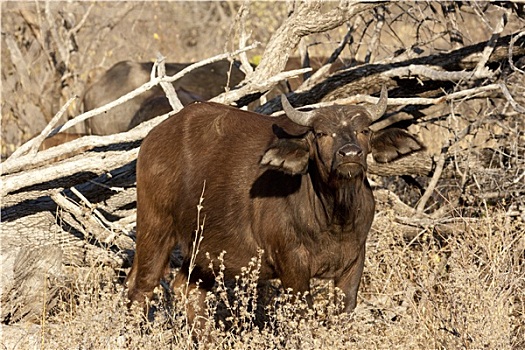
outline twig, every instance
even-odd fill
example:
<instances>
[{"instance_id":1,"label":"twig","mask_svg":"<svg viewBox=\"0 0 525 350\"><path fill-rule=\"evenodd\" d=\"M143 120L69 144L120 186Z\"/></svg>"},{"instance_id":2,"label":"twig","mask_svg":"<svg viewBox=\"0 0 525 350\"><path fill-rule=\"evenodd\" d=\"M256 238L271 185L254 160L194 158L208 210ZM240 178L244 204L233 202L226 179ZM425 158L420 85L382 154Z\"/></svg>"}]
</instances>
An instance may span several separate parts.
<instances>
[{"instance_id":1,"label":"twig","mask_svg":"<svg viewBox=\"0 0 525 350\"><path fill-rule=\"evenodd\" d=\"M166 95L171 106L174 111L178 111L182 109L183 105L177 95L173 84L167 82L161 81L160 84ZM156 63L152 71L152 76L156 65L157 75L159 78L163 78L166 76L165 61L165 57L158 52Z\"/></svg>"},{"instance_id":2,"label":"twig","mask_svg":"<svg viewBox=\"0 0 525 350\"><path fill-rule=\"evenodd\" d=\"M525 113L525 108L517 103L513 98L510 93L506 84L502 83L498 84L504 96L511 105L515 111L519 112L520 113Z\"/></svg>"},{"instance_id":3,"label":"twig","mask_svg":"<svg viewBox=\"0 0 525 350\"><path fill-rule=\"evenodd\" d=\"M376 53L382 28L385 22L384 12L385 12L383 5L375 9L377 22L374 31L373 35L369 44L367 50L365 57L365 63L370 63L372 53Z\"/></svg>"},{"instance_id":4,"label":"twig","mask_svg":"<svg viewBox=\"0 0 525 350\"><path fill-rule=\"evenodd\" d=\"M426 204L432 195L439 180L441 176L444 167L445 161L445 156L443 153L438 156L434 173L431 179L425 192L421 198L416 208L417 212L421 213L424 211Z\"/></svg>"},{"instance_id":5,"label":"twig","mask_svg":"<svg viewBox=\"0 0 525 350\"><path fill-rule=\"evenodd\" d=\"M246 33L246 28L245 26L246 22L246 18L249 12L248 5L247 7L247 2L243 2L237 14L236 19L239 24L239 49L246 47L247 42L251 35ZM242 52L244 53L239 54L239 58L246 77L249 79L254 70L249 61L246 52Z\"/></svg>"},{"instance_id":6,"label":"twig","mask_svg":"<svg viewBox=\"0 0 525 350\"><path fill-rule=\"evenodd\" d=\"M22 155L27 153L29 156L33 156L37 153L38 149L47 136L51 136L55 134L55 133L48 134L51 130L60 119L69 107L74 100L78 98L76 95L68 100L56 114L48 124L38 136L28 141L17 149L6 161L3 166L8 168L10 164Z\"/></svg>"},{"instance_id":7,"label":"twig","mask_svg":"<svg viewBox=\"0 0 525 350\"><path fill-rule=\"evenodd\" d=\"M32 33L36 40L39 44L46 57L49 67L53 70L53 61L50 54L51 52L47 46L42 38L42 32L46 32L42 27L42 20L40 14L40 9L37 1L36 6L36 11L38 18L39 23L35 23L32 17L33 13L25 9L21 9L20 13L23 18L28 25Z\"/></svg>"},{"instance_id":8,"label":"twig","mask_svg":"<svg viewBox=\"0 0 525 350\"><path fill-rule=\"evenodd\" d=\"M330 69L352 37L351 35L353 32L353 27L350 27L346 34L341 42L331 55L325 64L321 67L299 86L296 90L296 92L300 92L308 90L315 85L319 83L326 78L326 76L330 74Z\"/></svg>"},{"instance_id":9,"label":"twig","mask_svg":"<svg viewBox=\"0 0 525 350\"><path fill-rule=\"evenodd\" d=\"M512 69L523 74L525 74L525 71L522 70L517 68L514 64L513 61L513 50L515 42L521 37L525 35L525 31L523 31L517 35L510 40L509 46L509 50L508 57L509 63Z\"/></svg>"},{"instance_id":10,"label":"twig","mask_svg":"<svg viewBox=\"0 0 525 350\"><path fill-rule=\"evenodd\" d=\"M95 4L96 3L92 3L84 14L83 16L77 25L70 29L67 34L67 37L69 37L79 31L82 27L86 21L90 14Z\"/></svg>"},{"instance_id":11,"label":"twig","mask_svg":"<svg viewBox=\"0 0 525 350\"><path fill-rule=\"evenodd\" d=\"M351 43L352 39L352 33L354 32L354 28L351 26L349 26L348 30L343 39L338 46L330 56L327 62L331 64L335 62L339 57L341 53L348 44Z\"/></svg>"},{"instance_id":12,"label":"twig","mask_svg":"<svg viewBox=\"0 0 525 350\"><path fill-rule=\"evenodd\" d=\"M491 37L487 43L479 61L474 71L474 77L479 78L485 77L487 73L488 69L486 65L491 55L494 50L496 43L507 22L507 12L505 11L502 16L493 32Z\"/></svg>"},{"instance_id":13,"label":"twig","mask_svg":"<svg viewBox=\"0 0 525 350\"><path fill-rule=\"evenodd\" d=\"M20 82L25 89L29 89L31 85L31 80L29 74L29 70L27 64L21 51L12 34L6 32L5 36L5 41L11 57L11 59L17 71Z\"/></svg>"},{"instance_id":14,"label":"twig","mask_svg":"<svg viewBox=\"0 0 525 350\"><path fill-rule=\"evenodd\" d=\"M461 33L458 27L458 23L456 17L456 12L459 10L456 2L446 2L441 4L441 8L446 21L446 25L448 34L451 42L454 49L458 49L464 46L463 38Z\"/></svg>"},{"instance_id":15,"label":"twig","mask_svg":"<svg viewBox=\"0 0 525 350\"><path fill-rule=\"evenodd\" d=\"M50 10L50 1L46 1L45 6L45 12L47 23L49 26L49 30L54 41L57 46L60 57L60 61L64 63L67 66L69 62L69 52L67 48L63 44L59 37L57 29L56 24Z\"/></svg>"}]
</instances>

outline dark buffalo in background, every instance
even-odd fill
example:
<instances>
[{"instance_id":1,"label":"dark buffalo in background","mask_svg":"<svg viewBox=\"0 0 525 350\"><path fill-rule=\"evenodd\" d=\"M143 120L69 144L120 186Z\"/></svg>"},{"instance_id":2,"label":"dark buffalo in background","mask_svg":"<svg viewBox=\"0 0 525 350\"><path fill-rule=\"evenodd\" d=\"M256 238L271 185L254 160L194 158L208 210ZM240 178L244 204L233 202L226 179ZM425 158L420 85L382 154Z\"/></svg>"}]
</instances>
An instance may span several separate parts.
<instances>
[{"instance_id":1,"label":"dark buffalo in background","mask_svg":"<svg viewBox=\"0 0 525 350\"><path fill-rule=\"evenodd\" d=\"M224 250L225 279L232 279L262 250L260 280L279 278L284 288L303 293L309 291L311 278L333 279L345 295L345 312L355 308L357 292L363 269L366 239L373 220L375 207L374 197L366 176L367 154L371 153L378 162L387 162L423 148L416 139L401 129L388 129L373 133L368 126L386 110L386 90L384 90L377 106L331 106L305 113L295 110L284 96L282 100L286 116L271 117L211 102L191 104L153 129L143 141L137 163L137 218L136 253L127 280L129 300L141 302L150 297L166 269L171 251L178 245L183 257L183 264L174 281L174 288L184 285L189 279L193 289L198 284L201 302L214 284L214 273L210 270L207 255L218 265L217 258ZM202 219L205 215L203 237L191 277L188 273L197 222L197 205L205 183Z\"/></svg>"},{"instance_id":2,"label":"dark buffalo in background","mask_svg":"<svg viewBox=\"0 0 525 350\"><path fill-rule=\"evenodd\" d=\"M146 62L142 63L127 61L122 61L113 66L97 81L85 90L83 98L84 111L88 111L104 105L117 99L142 85L150 80L151 71L153 67L153 62ZM222 60L197 68L173 83L176 91L184 95L183 100L183 105L198 100L207 100L216 96L225 91L226 87L233 88L244 79L244 74L235 62L231 63L227 60ZM88 119L85 124L86 131L91 134L106 135L127 131L131 120L138 111L143 103L154 96L164 95L164 91L159 85L100 115ZM174 75L192 63L190 63L165 63L166 75Z\"/></svg>"},{"instance_id":3,"label":"dark buffalo in background","mask_svg":"<svg viewBox=\"0 0 525 350\"><path fill-rule=\"evenodd\" d=\"M227 85L231 89L244 79L244 73L238 68L238 62L231 63L225 59L197 69L189 73L174 83L177 94L184 107L194 101L206 101L224 92ZM158 86L124 103L101 115L88 119L85 123L85 128L88 133L103 135L127 131L130 126L135 126L144 121L159 115L152 112L153 107L166 112L166 100L161 98L164 94L163 90ZM97 81L86 90L83 100L84 111L88 111L104 105L135 89L149 80L153 62L142 63L123 61L114 65ZM312 57L306 62L302 62L300 58L291 56L285 68L286 71L302 68L306 66L312 67L314 72L327 63L327 57ZM302 75L277 84L267 95L267 99L273 98L283 93L294 91L304 82L306 76ZM166 63L166 75L172 75L187 67L191 63ZM335 60L330 69L330 73L335 71L351 64L351 60ZM161 106L157 108L153 106L156 97ZM256 108L258 102L250 104L250 109ZM230 71L229 84L226 82Z\"/></svg>"},{"instance_id":4,"label":"dark buffalo in background","mask_svg":"<svg viewBox=\"0 0 525 350\"><path fill-rule=\"evenodd\" d=\"M164 114L169 113L172 109L168 99L164 94L159 96L153 96L143 102L139 110L135 114L128 125L128 129L131 129L143 122ZM186 93L179 91L177 94L180 100L183 105L187 105L194 101L196 101L200 99L193 100L189 99L185 99Z\"/></svg>"}]
</instances>

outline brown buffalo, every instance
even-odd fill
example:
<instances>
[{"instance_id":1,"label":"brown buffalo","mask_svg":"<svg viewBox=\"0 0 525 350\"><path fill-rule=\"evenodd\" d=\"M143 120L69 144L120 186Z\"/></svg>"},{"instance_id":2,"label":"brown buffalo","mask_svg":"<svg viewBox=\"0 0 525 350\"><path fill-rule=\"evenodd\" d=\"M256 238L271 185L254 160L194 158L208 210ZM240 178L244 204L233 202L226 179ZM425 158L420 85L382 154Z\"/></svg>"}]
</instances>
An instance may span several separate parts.
<instances>
[{"instance_id":1,"label":"brown buffalo","mask_svg":"<svg viewBox=\"0 0 525 350\"><path fill-rule=\"evenodd\" d=\"M232 279L262 250L260 280L279 278L284 288L303 293L309 291L310 278L332 279L345 295L345 312L355 308L357 292L363 269L366 239L374 217L374 197L366 176L367 154L371 153L378 162L386 162L423 148L416 139L400 129L389 129L374 133L369 128L371 122L383 114L386 108L386 90L383 90L379 103L374 106L331 106L307 112L295 111L283 94L282 101L286 115L279 117L271 117L208 102L191 104L153 129L143 141L137 163L137 218L136 251L132 268L127 279L129 300L141 302L152 294L167 266L171 251L178 245L184 258L173 287L184 285L188 279L193 287L198 280L201 298L214 284L214 272L210 270L208 257L215 261L224 250L225 279ZM205 215L203 237L191 276L188 272L197 222L196 208L205 182L202 218Z\"/></svg>"},{"instance_id":2,"label":"brown buffalo","mask_svg":"<svg viewBox=\"0 0 525 350\"><path fill-rule=\"evenodd\" d=\"M73 133L59 133L47 138L43 141L39 147L39 151L43 151L62 144L75 140L84 136L87 134ZM49 164L57 162L61 160L67 159L83 152L89 149L91 147L84 147L80 149L75 151L65 153L61 155L51 159L45 163Z\"/></svg>"},{"instance_id":3,"label":"brown buffalo","mask_svg":"<svg viewBox=\"0 0 525 350\"><path fill-rule=\"evenodd\" d=\"M197 100L207 100L216 96L225 91L226 87L234 87L244 79L244 74L235 63L230 63L227 59L203 66L192 71L173 83L178 94L182 95L181 102L185 105ZM88 111L113 101L149 81L153 62L140 63L128 61L122 61L113 66L96 82L85 91L83 99L84 110ZM86 131L92 134L105 135L127 131L132 118L139 110L144 101L156 96L164 95L163 89L159 85L148 91L100 115L88 119L85 124ZM166 75L173 75L190 65L190 63L166 63Z\"/></svg>"},{"instance_id":4,"label":"brown buffalo","mask_svg":"<svg viewBox=\"0 0 525 350\"><path fill-rule=\"evenodd\" d=\"M39 150L45 150L77 139L81 137L86 136L85 134L77 133L59 133L45 139L42 143L39 148Z\"/></svg>"}]
</instances>

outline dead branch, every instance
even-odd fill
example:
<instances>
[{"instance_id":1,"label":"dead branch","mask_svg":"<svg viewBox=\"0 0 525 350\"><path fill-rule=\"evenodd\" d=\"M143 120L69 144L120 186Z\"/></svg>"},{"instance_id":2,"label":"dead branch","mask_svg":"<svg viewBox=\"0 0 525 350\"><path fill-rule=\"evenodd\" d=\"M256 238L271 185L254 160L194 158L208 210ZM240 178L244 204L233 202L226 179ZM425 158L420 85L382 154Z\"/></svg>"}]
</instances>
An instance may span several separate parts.
<instances>
[{"instance_id":1,"label":"dead branch","mask_svg":"<svg viewBox=\"0 0 525 350\"><path fill-rule=\"evenodd\" d=\"M70 120L66 123L52 132L54 133L66 130L75 125L103 112L110 110L118 105L131 99L152 88L162 82L171 83L179 79L192 70L223 59L233 57L242 52L250 50L258 46L260 43L255 43L241 50L238 50L232 53L227 53L215 56L195 63L183 69L175 75L167 77L158 77L146 83L116 100L106 105L97 108L82 114Z\"/></svg>"},{"instance_id":2,"label":"dead branch","mask_svg":"<svg viewBox=\"0 0 525 350\"><path fill-rule=\"evenodd\" d=\"M296 77L304 73L313 70L310 68L299 69L290 71L282 72L276 75L261 81L255 82L256 81L251 81L246 85L239 89L229 91L213 98L209 101L226 104L227 101L236 101L247 95L269 90L279 82L293 77Z\"/></svg>"},{"instance_id":3,"label":"dead branch","mask_svg":"<svg viewBox=\"0 0 525 350\"><path fill-rule=\"evenodd\" d=\"M432 172L433 166L432 158L426 153L419 152L399 159L389 163L376 163L371 156L367 161L369 173L376 175L383 176L416 175L421 176L427 176Z\"/></svg>"},{"instance_id":4,"label":"dead branch","mask_svg":"<svg viewBox=\"0 0 525 350\"><path fill-rule=\"evenodd\" d=\"M45 165L52 160L65 154L76 154L80 152L98 147L108 146L114 144L132 142L143 139L149 132L152 128L176 112L173 111L143 123L130 131L114 135L100 136L86 136L52 148L39 152L34 158L29 156L22 156L14 162L3 164L3 175L13 174L25 170Z\"/></svg>"},{"instance_id":5,"label":"dead branch","mask_svg":"<svg viewBox=\"0 0 525 350\"><path fill-rule=\"evenodd\" d=\"M51 136L59 132L66 130L71 127L92 117L102 113L111 109L135 97L161 83L170 83L180 78L194 69L222 59L234 56L243 51L252 49L258 45L258 43L254 44L236 52L223 54L192 64L173 76L169 77L158 77L149 81L138 88L110 103L82 114L70 120L63 125L52 130L47 136ZM42 141L35 138L30 140L23 145L10 157L3 164L4 170L13 167L17 167L13 163L18 162L17 158L28 150L33 148L34 144L38 143L39 146Z\"/></svg>"},{"instance_id":6,"label":"dead branch","mask_svg":"<svg viewBox=\"0 0 525 350\"><path fill-rule=\"evenodd\" d=\"M166 81L161 81L160 84L173 110L176 111L182 110L183 106L181 102L176 93L174 86L170 83L164 82ZM157 76L162 79L166 76L165 61L165 57L160 54L157 55L157 59L152 69L152 77L154 73L155 67L157 68Z\"/></svg>"},{"instance_id":7,"label":"dead branch","mask_svg":"<svg viewBox=\"0 0 525 350\"><path fill-rule=\"evenodd\" d=\"M446 21L446 25L448 34L451 42L455 50L456 49L461 48L464 44L462 35L458 27L457 22L456 14L459 10L457 4L454 2L450 2L446 3L442 3L441 8Z\"/></svg>"},{"instance_id":8,"label":"dead branch","mask_svg":"<svg viewBox=\"0 0 525 350\"><path fill-rule=\"evenodd\" d=\"M510 65L513 70L519 72L523 74L525 74L525 71L519 69L514 65L513 54L513 49L516 41L525 35L525 31L523 31L512 38L509 44L508 56L508 60Z\"/></svg>"},{"instance_id":9,"label":"dead branch","mask_svg":"<svg viewBox=\"0 0 525 350\"><path fill-rule=\"evenodd\" d=\"M4 196L8 194L23 188L39 184L83 172L90 172L98 175L124 165L136 159L138 152L138 147L128 151L112 151L105 153L100 153L92 152L75 157L72 161L60 162L44 168L40 168L23 172L19 174L10 175L3 177L3 185L0 192L0 196Z\"/></svg>"},{"instance_id":10,"label":"dead branch","mask_svg":"<svg viewBox=\"0 0 525 350\"><path fill-rule=\"evenodd\" d=\"M255 90L265 87L267 91L274 86L278 81L272 81L273 84L268 85L269 80L268 77L273 77L283 71L290 54L298 45L301 38L307 35L315 33L320 33L337 27L354 16L379 5L373 4L352 3L348 1L342 1L339 6L335 9L326 13L321 13L321 3L316 1L310 2L303 2L297 5L295 9L291 14L276 31L268 43L260 63L252 74L246 77L247 84L239 89L222 95L214 99L215 102L226 104L230 104L244 96L259 92Z\"/></svg>"},{"instance_id":11,"label":"dead branch","mask_svg":"<svg viewBox=\"0 0 525 350\"><path fill-rule=\"evenodd\" d=\"M66 103L56 114L48 124L36 138L34 138L32 142L24 144L20 147L9 157L14 159L18 158L22 155L27 153L28 156L33 156L37 153L38 149L44 140L49 134L55 125L57 123L74 100L78 98L77 96L74 96L66 102Z\"/></svg>"},{"instance_id":12,"label":"dead branch","mask_svg":"<svg viewBox=\"0 0 525 350\"><path fill-rule=\"evenodd\" d=\"M498 85L502 92L504 96L513 108L516 111L520 113L525 113L525 107L522 106L517 103L514 99L510 93L506 84L502 83L498 84Z\"/></svg>"},{"instance_id":13,"label":"dead branch","mask_svg":"<svg viewBox=\"0 0 525 350\"><path fill-rule=\"evenodd\" d=\"M119 250L132 249L133 247L133 243L132 239L125 235L118 234L114 231L107 228L100 222L100 220L93 215L87 212L60 193L55 191L50 197L59 207L73 215L78 222L85 228L85 232L92 236L100 242L108 246L115 245L119 247ZM113 253L110 258L116 261L117 265L121 266L123 262L121 257Z\"/></svg>"},{"instance_id":14,"label":"dead branch","mask_svg":"<svg viewBox=\"0 0 525 350\"><path fill-rule=\"evenodd\" d=\"M330 74L330 70L332 66L336 61L343 50L348 44L350 42L354 28L351 25L343 39L338 46L330 56L325 65L320 68L314 73L297 88L296 92L300 92L308 90L313 86L319 83L325 79Z\"/></svg>"},{"instance_id":15,"label":"dead branch","mask_svg":"<svg viewBox=\"0 0 525 350\"><path fill-rule=\"evenodd\" d=\"M466 47L443 54L437 54L390 64L366 64L333 73L324 81L314 86L310 90L291 94L288 97L293 106L298 107L309 105L315 102L334 100L344 98L365 92L378 93L381 85L385 85L390 88L396 87L400 95L410 96L414 94L412 85L404 85L398 80L399 74L409 77L411 73L410 69L414 69L422 83L432 82L434 77L440 77L448 82L451 78L462 80L466 78L472 79L472 72L461 72L475 69L479 61L479 55L487 45L487 41ZM517 33L498 38L494 49L489 58L488 63L495 62L500 62L508 57L508 46L510 41ZM274 98L255 110L264 114L271 114L281 109L279 98ZM513 50L514 60L525 55L525 47L515 45ZM439 67L446 73L442 75L435 69L425 69L429 67ZM524 43L523 36L515 41L515 44ZM389 77L387 72L398 69L396 74L392 73ZM439 91L431 90L432 94L437 94ZM431 84L424 84L428 85L430 89Z\"/></svg>"},{"instance_id":16,"label":"dead branch","mask_svg":"<svg viewBox=\"0 0 525 350\"><path fill-rule=\"evenodd\" d=\"M375 16L377 20L376 23L370 44L367 48L367 51L365 57L365 63L370 63L371 59L373 53L377 52L377 50L379 43L380 36L382 28L385 22L385 11L384 7L379 7L375 9Z\"/></svg>"},{"instance_id":17,"label":"dead branch","mask_svg":"<svg viewBox=\"0 0 525 350\"><path fill-rule=\"evenodd\" d=\"M238 11L236 18L237 23L238 21L239 31L239 49L243 49L247 44L248 39L252 35L246 33L246 18L249 12L249 7L248 9L247 3L243 3ZM250 76L253 72L253 68L250 63L248 58L246 52L242 52L239 56L242 68L246 75L246 76Z\"/></svg>"},{"instance_id":18,"label":"dead branch","mask_svg":"<svg viewBox=\"0 0 525 350\"><path fill-rule=\"evenodd\" d=\"M59 36L57 28L50 10L50 1L46 1L44 6L45 10L45 14L50 33L53 40L57 46L60 57L60 61L67 65L69 61L69 50L65 46Z\"/></svg>"},{"instance_id":19,"label":"dead branch","mask_svg":"<svg viewBox=\"0 0 525 350\"><path fill-rule=\"evenodd\" d=\"M500 35L504 28L507 22L508 15L507 11L504 11L493 32L491 37L488 41L486 46L484 49L480 59L474 71L474 76L478 78L485 76L488 70L486 65L491 55L494 50L496 42L499 39Z\"/></svg>"},{"instance_id":20,"label":"dead branch","mask_svg":"<svg viewBox=\"0 0 525 350\"><path fill-rule=\"evenodd\" d=\"M437 185L442 173L445 163L445 156L446 155L442 154L437 157L434 173L430 181L424 194L420 199L416 209L419 213L423 212L425 208L426 204L432 195Z\"/></svg>"}]
</instances>

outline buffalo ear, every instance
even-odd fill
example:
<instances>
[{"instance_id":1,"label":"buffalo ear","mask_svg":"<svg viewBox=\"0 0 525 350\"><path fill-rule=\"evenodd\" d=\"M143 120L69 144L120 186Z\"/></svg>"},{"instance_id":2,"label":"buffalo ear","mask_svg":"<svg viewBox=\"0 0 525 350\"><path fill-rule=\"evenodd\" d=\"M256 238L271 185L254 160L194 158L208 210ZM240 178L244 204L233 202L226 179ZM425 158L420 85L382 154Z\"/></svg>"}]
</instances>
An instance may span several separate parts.
<instances>
[{"instance_id":1,"label":"buffalo ear","mask_svg":"<svg viewBox=\"0 0 525 350\"><path fill-rule=\"evenodd\" d=\"M381 130L373 134L371 141L371 150L375 161L381 163L385 163L417 151L423 150L424 146L413 136L403 130L395 128L391 128L389 129Z\"/></svg>"},{"instance_id":2,"label":"buffalo ear","mask_svg":"<svg viewBox=\"0 0 525 350\"><path fill-rule=\"evenodd\" d=\"M265 152L260 162L261 165L274 169L279 170L292 175L305 174L308 168L309 154L310 153L308 143L305 139L293 139L290 138L286 139L279 139L270 146Z\"/></svg>"}]
</instances>

